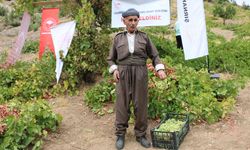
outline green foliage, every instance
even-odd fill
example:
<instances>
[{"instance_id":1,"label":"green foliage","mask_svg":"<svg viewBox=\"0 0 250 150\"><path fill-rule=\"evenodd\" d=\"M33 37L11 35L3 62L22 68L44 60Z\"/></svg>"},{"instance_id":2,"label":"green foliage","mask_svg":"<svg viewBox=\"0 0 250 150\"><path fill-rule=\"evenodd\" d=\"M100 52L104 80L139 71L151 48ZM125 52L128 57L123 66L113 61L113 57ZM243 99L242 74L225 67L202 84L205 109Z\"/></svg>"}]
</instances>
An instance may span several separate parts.
<instances>
[{"instance_id":1,"label":"green foliage","mask_svg":"<svg viewBox=\"0 0 250 150\"><path fill-rule=\"evenodd\" d=\"M88 0L73 1L69 1L63 0L63 4L62 8L64 13L73 18L77 23L76 27L77 29L77 36L74 37L68 54L64 60L64 71L62 74L60 82L61 87L68 88L64 90L76 91L76 87L78 87L82 80L88 81L88 75L93 73L101 73L107 67L106 59L111 41L109 36L110 30L103 29L97 26L107 26L110 19L110 11L111 1L97 1L93 0L87 1ZM32 6L32 2L37 2L36 0L32 1L32 0L27 1L21 0L17 0L15 3L15 11L21 13L27 9L31 14L35 14L36 10Z\"/></svg>"},{"instance_id":2,"label":"green foliage","mask_svg":"<svg viewBox=\"0 0 250 150\"><path fill-rule=\"evenodd\" d=\"M21 103L17 101L12 101L7 104L11 110L15 109L18 115L14 116L15 115L10 115L2 120L0 120L0 124L5 124L7 127L3 134L0 134L0 149L28 149L26 148L40 149L42 142L42 138L47 135L47 133L51 131L55 131L62 119L62 117L57 114L53 113L47 102L43 100L36 100L36 101L25 103Z\"/></svg>"},{"instance_id":3,"label":"green foliage","mask_svg":"<svg viewBox=\"0 0 250 150\"><path fill-rule=\"evenodd\" d=\"M16 0L14 4L15 11L19 14L21 14L26 11L27 11L31 14L35 13L34 12L34 6L31 4L34 2L40 1L38 0Z\"/></svg>"},{"instance_id":4,"label":"green foliage","mask_svg":"<svg viewBox=\"0 0 250 150\"><path fill-rule=\"evenodd\" d=\"M47 102L43 100L39 100L49 94L48 91L55 83L55 75L54 71L55 61L54 56L45 54L41 61L35 61L31 63L25 62L18 62L13 66L8 69L0 69L0 104L7 104L11 110L15 110L17 116L9 115L5 118L0 118L0 127L6 127L3 133L0 133L0 149L26 149L30 148L37 149L41 149L42 142L42 138L47 135L47 133L51 131L55 131L62 118L51 111Z\"/></svg>"},{"instance_id":5,"label":"green foliage","mask_svg":"<svg viewBox=\"0 0 250 150\"><path fill-rule=\"evenodd\" d=\"M202 57L197 59L185 61L184 58L184 54L183 50L177 48L176 45L175 40L174 42L166 39L162 37L159 37L155 35L151 34L150 37L158 50L160 56L168 58L168 61L171 61L166 63L169 64L167 63L176 64L180 64L180 63L187 66L195 68L197 70L199 70L203 68L207 68L206 63L205 57Z\"/></svg>"},{"instance_id":6,"label":"green foliage","mask_svg":"<svg viewBox=\"0 0 250 150\"><path fill-rule=\"evenodd\" d=\"M13 11L9 12L6 16L5 14L5 23L6 25L10 25L14 27L19 26L21 21L21 16L16 13Z\"/></svg>"},{"instance_id":7,"label":"green foliage","mask_svg":"<svg viewBox=\"0 0 250 150\"><path fill-rule=\"evenodd\" d=\"M6 7L2 6L0 6L0 16L4 16L8 14L8 9Z\"/></svg>"},{"instance_id":8,"label":"green foliage","mask_svg":"<svg viewBox=\"0 0 250 150\"><path fill-rule=\"evenodd\" d=\"M248 67L250 63L248 52L248 48L250 45L247 38L238 40L239 39L234 39L228 42L222 36L218 36L213 33L208 31L208 38L210 65L210 70L222 72L226 72L240 75L250 77L250 73ZM153 42L157 48L160 54L160 56L164 57L168 59L167 63L174 64L181 64L190 67L194 68L196 70L207 68L206 59L205 57L195 59L186 61L184 59L184 55L182 50L176 48L176 43L172 41L166 39L162 37L156 36L152 34L150 36ZM246 37L250 35L248 30L249 26L248 24L240 26L238 25L232 26L226 25L226 27L232 29L236 32L239 37Z\"/></svg>"},{"instance_id":9,"label":"green foliage","mask_svg":"<svg viewBox=\"0 0 250 150\"><path fill-rule=\"evenodd\" d=\"M115 100L115 86L113 82L109 79L105 79L107 80L102 81L94 86L94 87L86 91L84 96L84 100L89 107L96 113L99 113L103 111L102 108L105 103L110 102L114 102Z\"/></svg>"},{"instance_id":10,"label":"green foliage","mask_svg":"<svg viewBox=\"0 0 250 150\"><path fill-rule=\"evenodd\" d=\"M25 62L21 62L15 63L17 64L7 70L5 69L0 69L0 104L10 100L14 98L16 99L20 99L22 101L26 101L42 97L44 93L47 89L53 85L53 81L55 80L55 75L54 71L55 61L52 55L48 55L50 56L45 56L42 61L37 61L33 62L33 64Z\"/></svg>"},{"instance_id":11,"label":"green foliage","mask_svg":"<svg viewBox=\"0 0 250 150\"><path fill-rule=\"evenodd\" d=\"M36 13L41 11L41 9L45 6L36 6L38 5L34 6L33 3L34 2L40 2L40 0L15 0L14 5L15 12L18 14L24 14L22 13L26 11L28 12L32 15ZM53 5L46 5L46 8L52 7L56 7ZM49 0L42 0L45 1L51 1Z\"/></svg>"},{"instance_id":12,"label":"green foliage","mask_svg":"<svg viewBox=\"0 0 250 150\"><path fill-rule=\"evenodd\" d=\"M181 65L177 65L175 69L175 73L168 76L165 80L161 80L155 77L153 73L149 73L149 103L148 114L150 118L155 118L164 117L167 113L171 112L180 113L189 113L191 120L204 120L209 123L213 123L224 117L228 112L230 112L235 102L235 98L238 92L240 86L233 80L219 80L211 79L208 73L204 70L196 71L190 67L186 67ZM96 112L100 112L104 102L109 102L115 99L112 94L114 91L114 85L106 81L95 86L86 92L85 97L86 103Z\"/></svg>"},{"instance_id":13,"label":"green foliage","mask_svg":"<svg viewBox=\"0 0 250 150\"><path fill-rule=\"evenodd\" d=\"M41 14L40 13L36 13L32 16L31 21L29 28L29 31L37 31L39 28L41 24Z\"/></svg>"},{"instance_id":14,"label":"green foliage","mask_svg":"<svg viewBox=\"0 0 250 150\"><path fill-rule=\"evenodd\" d=\"M39 46L39 42L37 41L26 41L24 46L22 50L22 53L34 53L38 52Z\"/></svg>"},{"instance_id":15,"label":"green foliage","mask_svg":"<svg viewBox=\"0 0 250 150\"><path fill-rule=\"evenodd\" d=\"M211 69L214 70L220 70L218 71L233 73L238 74L242 76L246 76L249 77L250 75L249 67L250 63L249 55L249 51L248 51L250 44L247 40L242 40L234 39L230 42L226 42L216 45L210 45L211 55Z\"/></svg>"},{"instance_id":16,"label":"green foliage","mask_svg":"<svg viewBox=\"0 0 250 150\"><path fill-rule=\"evenodd\" d=\"M67 14L73 18L75 18L75 14L76 16L78 13L78 9L81 9L85 4L86 3L90 4L90 5L92 8L94 14L96 18L94 23L96 26L103 27L110 27L111 18L110 13L111 15L111 1L109 0L79 0L74 2L66 0L63 0L64 6L63 4L63 9L65 12L65 14Z\"/></svg>"},{"instance_id":17,"label":"green foliage","mask_svg":"<svg viewBox=\"0 0 250 150\"><path fill-rule=\"evenodd\" d=\"M87 0L90 2L93 9L94 13L96 17L96 22L98 26L108 27L110 26L111 18L111 5L112 1L108 0Z\"/></svg>"},{"instance_id":18,"label":"green foliage","mask_svg":"<svg viewBox=\"0 0 250 150\"><path fill-rule=\"evenodd\" d=\"M228 0L216 0L215 2L219 4L223 4L228 3Z\"/></svg>"},{"instance_id":19,"label":"green foliage","mask_svg":"<svg viewBox=\"0 0 250 150\"><path fill-rule=\"evenodd\" d=\"M235 101L234 99L235 95L238 91L238 86L234 82L218 80L211 80L209 74L204 71L196 71L191 68L178 65L175 70L176 70L174 76L168 76L168 78L162 81L155 77L150 76L149 89L149 115L151 118L162 117L168 112L183 113L189 113L192 120L205 120L210 123L216 122L228 112L232 108ZM219 87L221 92L216 91ZM229 85L231 87L228 89Z\"/></svg>"},{"instance_id":20,"label":"green foliage","mask_svg":"<svg viewBox=\"0 0 250 150\"><path fill-rule=\"evenodd\" d=\"M236 37L242 39L246 41L248 40L244 38L247 37L250 35L250 22L246 22L248 23L240 24L232 24L224 26L225 29L229 30L234 31L234 34L238 36Z\"/></svg>"},{"instance_id":21,"label":"green foliage","mask_svg":"<svg viewBox=\"0 0 250 150\"><path fill-rule=\"evenodd\" d=\"M5 50L3 51L1 51L0 54L0 64L3 64L5 61L7 57L7 51Z\"/></svg>"},{"instance_id":22,"label":"green foliage","mask_svg":"<svg viewBox=\"0 0 250 150\"><path fill-rule=\"evenodd\" d=\"M236 10L233 5L234 4L227 3L229 2L224 2L224 0L220 1L216 4L214 9L213 12L214 16L218 16L222 18L223 18L223 23L225 26L225 21L228 19L232 19L236 14Z\"/></svg>"},{"instance_id":23,"label":"green foliage","mask_svg":"<svg viewBox=\"0 0 250 150\"><path fill-rule=\"evenodd\" d=\"M83 7L79 8L77 13L74 17L77 22L77 36L73 40L69 52L67 56L64 60L65 64L65 72L61 79L68 81L69 87L74 89L78 84L79 86L80 81L84 79L88 74L92 72L98 73L102 73L102 71L107 67L106 59L108 52L110 43L110 38L108 34L106 34L104 30L95 27L95 17L90 3L84 3Z\"/></svg>"}]
</instances>

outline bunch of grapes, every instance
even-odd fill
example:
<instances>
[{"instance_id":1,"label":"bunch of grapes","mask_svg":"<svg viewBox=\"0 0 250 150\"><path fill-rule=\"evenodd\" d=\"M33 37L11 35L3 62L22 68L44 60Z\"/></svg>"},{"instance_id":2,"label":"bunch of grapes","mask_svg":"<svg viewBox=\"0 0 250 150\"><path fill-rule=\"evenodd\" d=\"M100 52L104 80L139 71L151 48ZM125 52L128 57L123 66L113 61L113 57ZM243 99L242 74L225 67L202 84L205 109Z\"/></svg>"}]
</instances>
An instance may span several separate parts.
<instances>
[{"instance_id":1,"label":"bunch of grapes","mask_svg":"<svg viewBox=\"0 0 250 150\"><path fill-rule=\"evenodd\" d=\"M185 122L178 120L177 120L173 118L171 119L166 120L166 122L160 125L161 126L157 129L156 130L156 131L169 132L176 132L181 130L181 129L185 123Z\"/></svg>"},{"instance_id":2,"label":"bunch of grapes","mask_svg":"<svg viewBox=\"0 0 250 150\"><path fill-rule=\"evenodd\" d=\"M173 119L168 119L167 121L162 124L161 124L159 128L158 128L154 130L158 132L155 132L155 135L158 140L170 141L168 140L170 140L172 135L171 132L175 132L180 131L185 123L185 122L178 120L171 118Z\"/></svg>"}]
</instances>

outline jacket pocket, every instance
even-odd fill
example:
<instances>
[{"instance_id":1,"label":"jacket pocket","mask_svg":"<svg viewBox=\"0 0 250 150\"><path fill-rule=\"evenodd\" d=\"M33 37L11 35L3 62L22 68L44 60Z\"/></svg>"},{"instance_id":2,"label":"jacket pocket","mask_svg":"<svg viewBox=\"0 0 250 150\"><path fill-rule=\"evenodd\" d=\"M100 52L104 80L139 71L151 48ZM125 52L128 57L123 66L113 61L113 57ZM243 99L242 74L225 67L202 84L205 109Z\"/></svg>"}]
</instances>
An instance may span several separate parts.
<instances>
[{"instance_id":1,"label":"jacket pocket","mask_svg":"<svg viewBox=\"0 0 250 150\"><path fill-rule=\"evenodd\" d=\"M146 51L146 41L142 40L138 40L138 49L144 51Z\"/></svg>"},{"instance_id":2,"label":"jacket pocket","mask_svg":"<svg viewBox=\"0 0 250 150\"><path fill-rule=\"evenodd\" d=\"M121 43L119 44L118 44L116 48L117 50L117 58L119 61L124 59L129 55L128 50L128 49L125 43Z\"/></svg>"}]
</instances>

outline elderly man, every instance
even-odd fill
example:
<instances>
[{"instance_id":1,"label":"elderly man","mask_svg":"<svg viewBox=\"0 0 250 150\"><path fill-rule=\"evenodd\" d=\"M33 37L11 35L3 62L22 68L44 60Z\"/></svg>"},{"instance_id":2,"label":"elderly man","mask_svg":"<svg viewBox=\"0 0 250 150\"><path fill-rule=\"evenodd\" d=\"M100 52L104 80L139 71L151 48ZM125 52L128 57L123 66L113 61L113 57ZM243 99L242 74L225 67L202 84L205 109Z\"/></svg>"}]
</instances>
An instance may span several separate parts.
<instances>
[{"instance_id":1,"label":"elderly man","mask_svg":"<svg viewBox=\"0 0 250 150\"><path fill-rule=\"evenodd\" d=\"M150 143L146 137L146 133L148 125L147 120L147 106L148 102L147 98L148 92L148 75L147 70L146 63L148 56L152 61L153 65L158 73L159 78L164 79L166 76L164 69L165 69L163 64L161 64L157 49L155 47L148 37L146 33L137 30L137 26L139 21L140 16L138 11L132 8L122 13L122 20L126 27L126 31L118 33L114 38L113 45L108 56L107 60L110 67L108 72L113 73L114 80L117 82L116 87L117 98L115 108L116 106L116 118L115 123L116 131L115 133L117 137L116 144L116 149L121 149L124 147L126 130L128 127L128 122L130 115L130 106L131 100L134 107L135 121L134 130L136 139L143 147L148 148L152 145Z\"/></svg>"}]
</instances>

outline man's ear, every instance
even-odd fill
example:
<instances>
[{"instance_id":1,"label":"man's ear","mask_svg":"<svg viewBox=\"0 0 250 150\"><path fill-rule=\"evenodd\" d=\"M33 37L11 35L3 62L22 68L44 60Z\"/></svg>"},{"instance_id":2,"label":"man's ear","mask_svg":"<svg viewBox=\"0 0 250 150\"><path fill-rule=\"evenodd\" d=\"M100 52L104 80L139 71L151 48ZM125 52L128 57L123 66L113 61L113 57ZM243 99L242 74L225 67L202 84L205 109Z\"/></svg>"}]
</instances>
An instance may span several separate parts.
<instances>
[{"instance_id":1,"label":"man's ear","mask_svg":"<svg viewBox=\"0 0 250 150\"><path fill-rule=\"evenodd\" d=\"M121 17L122 22L125 24L125 18L123 17Z\"/></svg>"}]
</instances>

